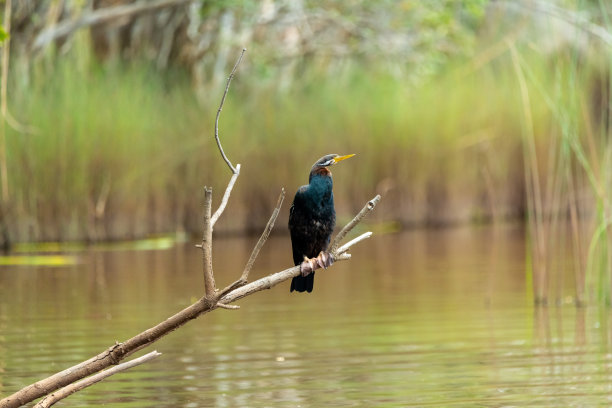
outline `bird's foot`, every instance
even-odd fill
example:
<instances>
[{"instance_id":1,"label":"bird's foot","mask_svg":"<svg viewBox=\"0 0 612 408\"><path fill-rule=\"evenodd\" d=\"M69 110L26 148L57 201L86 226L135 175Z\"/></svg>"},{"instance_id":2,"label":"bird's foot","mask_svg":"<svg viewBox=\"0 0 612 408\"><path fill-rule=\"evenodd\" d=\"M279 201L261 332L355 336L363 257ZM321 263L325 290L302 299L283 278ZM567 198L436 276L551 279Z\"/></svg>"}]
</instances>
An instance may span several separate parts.
<instances>
[{"instance_id":1,"label":"bird's foot","mask_svg":"<svg viewBox=\"0 0 612 408\"><path fill-rule=\"evenodd\" d=\"M301 276L304 277L308 276L309 274L313 273L316 268L316 258L310 258L304 257L304 261L300 264L300 268Z\"/></svg>"},{"instance_id":2,"label":"bird's foot","mask_svg":"<svg viewBox=\"0 0 612 408\"><path fill-rule=\"evenodd\" d=\"M326 269L333 264L334 260L333 256L329 252L325 252L321 251L315 259L319 267Z\"/></svg>"},{"instance_id":3,"label":"bird's foot","mask_svg":"<svg viewBox=\"0 0 612 408\"><path fill-rule=\"evenodd\" d=\"M304 261L300 265L300 270L303 277L307 276L315 270L319 268L323 268L326 269L333 264L334 260L333 256L330 253L321 251L318 256L314 258L310 258L304 257Z\"/></svg>"}]
</instances>

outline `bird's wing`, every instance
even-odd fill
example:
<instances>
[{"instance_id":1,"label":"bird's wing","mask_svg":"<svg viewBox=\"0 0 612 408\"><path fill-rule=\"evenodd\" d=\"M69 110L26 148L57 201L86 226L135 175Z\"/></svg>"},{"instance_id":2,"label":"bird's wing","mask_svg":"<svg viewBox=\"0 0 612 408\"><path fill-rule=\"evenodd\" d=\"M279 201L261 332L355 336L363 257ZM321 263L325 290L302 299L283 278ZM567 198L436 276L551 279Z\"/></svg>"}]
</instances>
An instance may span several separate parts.
<instances>
[{"instance_id":1,"label":"bird's wing","mask_svg":"<svg viewBox=\"0 0 612 408\"><path fill-rule=\"evenodd\" d=\"M290 208L289 223L289 227L291 238L294 263L296 265L302 262L304 253L308 252L306 246L308 245L308 241L304 231L304 223L306 220L306 216L303 212L304 195L309 187L306 185L299 188L295 195L294 199Z\"/></svg>"}]
</instances>

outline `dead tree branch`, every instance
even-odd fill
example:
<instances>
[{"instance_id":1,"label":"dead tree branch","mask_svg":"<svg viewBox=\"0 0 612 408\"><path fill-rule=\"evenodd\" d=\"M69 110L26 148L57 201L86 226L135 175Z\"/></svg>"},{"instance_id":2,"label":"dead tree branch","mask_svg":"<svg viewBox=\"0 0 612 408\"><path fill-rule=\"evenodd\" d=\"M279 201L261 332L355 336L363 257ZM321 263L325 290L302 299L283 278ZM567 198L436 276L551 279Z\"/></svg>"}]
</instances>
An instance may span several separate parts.
<instances>
[{"instance_id":1,"label":"dead tree branch","mask_svg":"<svg viewBox=\"0 0 612 408\"><path fill-rule=\"evenodd\" d=\"M71 384L53 393L48 395L36 404L34 408L47 408L52 406L59 401L71 395L72 394L97 383L115 374L145 363L154 359L162 354L156 351L153 351L140 357L118 365Z\"/></svg>"},{"instance_id":2,"label":"dead tree branch","mask_svg":"<svg viewBox=\"0 0 612 408\"><path fill-rule=\"evenodd\" d=\"M213 303L204 296L191 305L156 325L129 339L122 343L115 344L97 355L87 360L28 386L10 396L0 400L0 408L12 408L19 407L93 374L99 372L119 363L132 354L152 344L164 336L199 316L217 308L227 308L231 303L262 290L271 288L283 282L300 274L300 266L294 266L283 271L272 274L230 291ZM364 208L342 231L346 231L348 226L354 227L366 215L373 210L380 199L380 195L368 202ZM338 262L350 258L350 254L335 251L331 253ZM341 248L346 251L359 240L355 239ZM319 269L315 264L314 269Z\"/></svg>"}]
</instances>

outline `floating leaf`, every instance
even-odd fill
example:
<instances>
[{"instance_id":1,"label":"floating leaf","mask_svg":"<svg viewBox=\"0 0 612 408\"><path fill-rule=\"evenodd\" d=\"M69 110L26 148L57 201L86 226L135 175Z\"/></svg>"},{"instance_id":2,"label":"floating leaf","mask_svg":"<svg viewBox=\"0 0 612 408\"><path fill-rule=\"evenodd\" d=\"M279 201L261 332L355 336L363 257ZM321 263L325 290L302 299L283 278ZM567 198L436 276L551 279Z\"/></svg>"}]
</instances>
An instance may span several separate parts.
<instances>
[{"instance_id":1,"label":"floating leaf","mask_svg":"<svg viewBox=\"0 0 612 408\"><path fill-rule=\"evenodd\" d=\"M74 265L78 263L78 259L76 256L58 255L11 255L7 256L0 256L0 265L3 266L63 266Z\"/></svg>"}]
</instances>

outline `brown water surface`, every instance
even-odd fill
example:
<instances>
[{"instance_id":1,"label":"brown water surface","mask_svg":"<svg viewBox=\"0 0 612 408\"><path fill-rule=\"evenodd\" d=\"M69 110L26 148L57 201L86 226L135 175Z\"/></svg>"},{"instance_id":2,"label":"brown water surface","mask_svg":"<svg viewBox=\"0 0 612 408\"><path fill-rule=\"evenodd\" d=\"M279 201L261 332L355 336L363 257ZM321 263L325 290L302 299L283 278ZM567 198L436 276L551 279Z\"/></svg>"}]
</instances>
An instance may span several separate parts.
<instances>
[{"instance_id":1,"label":"brown water surface","mask_svg":"<svg viewBox=\"0 0 612 408\"><path fill-rule=\"evenodd\" d=\"M165 407L288 407L361 406L365 407L446 406L607 406L612 404L612 336L609 309L575 308L570 304L534 309L526 275L524 232L519 228L483 228L409 232L374 237L355 249L352 261L337 264L331 270L317 273L313 294L289 294L289 282L240 301L239 311L219 310L198 319L164 338L152 347L164 354L157 360L118 375L64 400L62 406ZM191 243L160 251L91 250L77 253L79 264L68 267L0 266L0 395L7 395L32 382L95 355L116 341L125 340L186 306L202 294L201 256ZM219 287L238 277L256 238L215 240L214 263ZM287 267L291 259L288 237L280 236L270 239L252 271L252 279ZM559 284L560 300L571 290Z\"/></svg>"}]
</instances>

